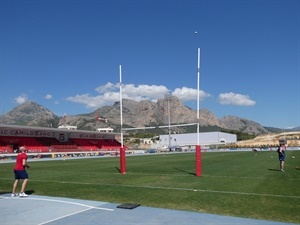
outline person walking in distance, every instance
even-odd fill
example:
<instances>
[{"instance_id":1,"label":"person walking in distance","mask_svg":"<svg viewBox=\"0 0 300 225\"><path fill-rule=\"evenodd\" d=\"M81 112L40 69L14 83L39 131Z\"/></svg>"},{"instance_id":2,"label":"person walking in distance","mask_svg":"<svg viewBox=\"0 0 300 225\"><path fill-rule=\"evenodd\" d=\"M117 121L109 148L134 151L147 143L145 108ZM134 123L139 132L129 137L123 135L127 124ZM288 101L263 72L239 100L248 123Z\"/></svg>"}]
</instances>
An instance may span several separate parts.
<instances>
[{"instance_id":1,"label":"person walking in distance","mask_svg":"<svg viewBox=\"0 0 300 225\"><path fill-rule=\"evenodd\" d=\"M278 153L280 165L280 168L281 172L284 172L285 154L286 146L283 142L283 144L280 144L280 146L277 151Z\"/></svg>"},{"instance_id":2,"label":"person walking in distance","mask_svg":"<svg viewBox=\"0 0 300 225\"><path fill-rule=\"evenodd\" d=\"M23 180L20 193L19 196L21 197L25 197L29 196L25 193L25 189L29 179L28 174L26 170L26 168L30 168L30 166L27 162L27 158L28 158L27 154L25 153L26 149L23 145L22 147L19 147L18 154L16 160L16 162L14 168L15 181L14 182L11 196L14 197L18 196L17 195L16 193L16 189L18 185L19 180Z\"/></svg>"}]
</instances>

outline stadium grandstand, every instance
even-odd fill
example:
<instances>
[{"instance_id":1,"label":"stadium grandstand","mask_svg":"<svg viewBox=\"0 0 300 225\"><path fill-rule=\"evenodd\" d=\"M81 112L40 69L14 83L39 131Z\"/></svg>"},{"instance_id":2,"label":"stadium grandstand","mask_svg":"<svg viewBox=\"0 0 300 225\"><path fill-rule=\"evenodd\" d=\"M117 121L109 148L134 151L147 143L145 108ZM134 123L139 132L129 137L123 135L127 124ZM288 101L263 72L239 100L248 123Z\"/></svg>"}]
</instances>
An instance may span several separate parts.
<instances>
[{"instance_id":1,"label":"stadium grandstand","mask_svg":"<svg viewBox=\"0 0 300 225\"><path fill-rule=\"evenodd\" d=\"M88 152L96 152L119 151L121 146L120 141L119 143L120 134L112 132L98 131L88 131L73 129L48 128L27 126L9 125L0 124L0 154L14 153L21 146L25 146L29 153L58 153ZM126 146L124 146L125 150Z\"/></svg>"}]
</instances>

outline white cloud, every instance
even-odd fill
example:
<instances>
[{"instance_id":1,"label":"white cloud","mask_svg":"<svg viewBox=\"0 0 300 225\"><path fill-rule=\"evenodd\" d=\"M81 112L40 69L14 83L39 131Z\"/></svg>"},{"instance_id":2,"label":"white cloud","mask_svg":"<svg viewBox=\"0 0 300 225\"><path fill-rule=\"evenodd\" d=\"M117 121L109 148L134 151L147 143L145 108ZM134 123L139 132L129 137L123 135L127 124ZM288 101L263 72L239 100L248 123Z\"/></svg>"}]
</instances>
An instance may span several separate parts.
<instances>
[{"instance_id":1,"label":"white cloud","mask_svg":"<svg viewBox=\"0 0 300 225\"><path fill-rule=\"evenodd\" d=\"M122 92L123 98L126 98L131 99L137 101L146 100L155 101L159 98L165 97L163 96L169 92L169 91L165 86L159 85L161 86L153 85L140 85L136 86L133 84L127 84L122 86Z\"/></svg>"},{"instance_id":2,"label":"white cloud","mask_svg":"<svg viewBox=\"0 0 300 225\"><path fill-rule=\"evenodd\" d=\"M22 104L28 101L28 99L26 95L25 94L21 94L21 95L15 98L15 102L18 104Z\"/></svg>"},{"instance_id":3,"label":"white cloud","mask_svg":"<svg viewBox=\"0 0 300 225\"><path fill-rule=\"evenodd\" d=\"M53 96L50 94L48 94L43 98L48 99L52 99Z\"/></svg>"},{"instance_id":4,"label":"white cloud","mask_svg":"<svg viewBox=\"0 0 300 225\"><path fill-rule=\"evenodd\" d=\"M120 101L119 88L120 83L114 84L110 83L98 87L94 90L100 95L94 96L88 93L84 94L79 94L75 96L72 96L65 98L69 101L82 104L86 106L86 108L98 108L105 105L111 105L115 102ZM157 101L157 99L163 98L167 94L171 92L165 86L159 85L142 85L126 84L122 84L122 95L123 99L129 99L137 101L146 100L153 101ZM172 95L176 96L183 102L197 99L197 90L190 88L184 87L182 88L176 88L172 93ZM200 90L200 99L203 99L210 96L210 95Z\"/></svg>"},{"instance_id":5,"label":"white cloud","mask_svg":"<svg viewBox=\"0 0 300 225\"><path fill-rule=\"evenodd\" d=\"M172 94L175 96L176 96L183 102L187 101L196 100L197 98L197 89L187 88L188 87L183 87L181 88L176 88L173 92ZM206 99L204 98L210 97L210 94L203 92L205 91L199 90L199 97L200 101Z\"/></svg>"},{"instance_id":6,"label":"white cloud","mask_svg":"<svg viewBox=\"0 0 300 225\"><path fill-rule=\"evenodd\" d=\"M78 95L66 98L66 100L77 103L80 103L86 106L86 108L96 108L100 106L106 105L107 104L111 104L112 102L107 99L106 100L104 95L101 96L101 95L95 97L88 94L81 94L83 95Z\"/></svg>"},{"instance_id":7,"label":"white cloud","mask_svg":"<svg viewBox=\"0 0 300 225\"><path fill-rule=\"evenodd\" d=\"M115 84L108 82L108 83L102 86L97 87L95 90L100 94L112 91L117 91L119 88L119 84Z\"/></svg>"},{"instance_id":8,"label":"white cloud","mask_svg":"<svg viewBox=\"0 0 300 225\"><path fill-rule=\"evenodd\" d=\"M256 104L256 102L250 99L250 97L246 95L238 94L230 92L228 93L224 93L220 94L218 99L220 103L221 104L226 105L230 105L247 106L251 106Z\"/></svg>"}]
</instances>

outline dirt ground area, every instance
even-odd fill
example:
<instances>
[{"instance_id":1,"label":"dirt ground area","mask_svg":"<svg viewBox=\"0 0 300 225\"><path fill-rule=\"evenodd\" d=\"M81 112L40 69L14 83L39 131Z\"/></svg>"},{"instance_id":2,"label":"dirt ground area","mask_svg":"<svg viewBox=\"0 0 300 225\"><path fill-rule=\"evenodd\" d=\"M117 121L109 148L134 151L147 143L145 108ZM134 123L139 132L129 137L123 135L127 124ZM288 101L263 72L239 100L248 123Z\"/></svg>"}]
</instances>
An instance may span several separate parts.
<instances>
[{"instance_id":1,"label":"dirt ground area","mask_svg":"<svg viewBox=\"0 0 300 225\"><path fill-rule=\"evenodd\" d=\"M299 131L297 132L288 132L278 133L274 134L272 133L260 135L253 139L249 140L240 141L236 143L238 147L253 147L272 146L278 146L280 141L286 140L285 141L288 146L300 146L300 133Z\"/></svg>"}]
</instances>

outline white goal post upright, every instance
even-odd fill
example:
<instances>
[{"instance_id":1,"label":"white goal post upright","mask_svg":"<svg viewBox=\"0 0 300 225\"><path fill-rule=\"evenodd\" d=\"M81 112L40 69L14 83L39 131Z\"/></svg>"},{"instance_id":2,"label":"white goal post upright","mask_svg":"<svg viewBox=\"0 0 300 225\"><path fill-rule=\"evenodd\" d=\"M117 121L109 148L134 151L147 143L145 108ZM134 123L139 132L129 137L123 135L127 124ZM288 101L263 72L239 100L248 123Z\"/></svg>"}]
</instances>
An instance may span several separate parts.
<instances>
[{"instance_id":1,"label":"white goal post upright","mask_svg":"<svg viewBox=\"0 0 300 225\"><path fill-rule=\"evenodd\" d=\"M200 114L199 110L200 100L200 48L198 48L198 61L197 78L197 138L196 153L195 158L196 156L196 176L201 176L202 174L202 167L201 150L199 138L199 129L200 123L199 125L200 119Z\"/></svg>"},{"instance_id":2,"label":"white goal post upright","mask_svg":"<svg viewBox=\"0 0 300 225\"><path fill-rule=\"evenodd\" d=\"M126 172L126 162L125 149L123 143L123 130L122 107L122 69L120 64L119 68L120 78L120 111L120 137L121 141L120 156L120 172L121 174L125 174Z\"/></svg>"},{"instance_id":3,"label":"white goal post upright","mask_svg":"<svg viewBox=\"0 0 300 225\"><path fill-rule=\"evenodd\" d=\"M121 133L120 131L121 135L120 133L121 137L120 137L121 139L121 147L123 147L123 133L122 131L123 121L122 117L123 119L122 112L122 69L120 64L119 67L119 81L120 95L119 93L120 97L120 129Z\"/></svg>"}]
</instances>

